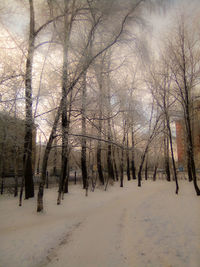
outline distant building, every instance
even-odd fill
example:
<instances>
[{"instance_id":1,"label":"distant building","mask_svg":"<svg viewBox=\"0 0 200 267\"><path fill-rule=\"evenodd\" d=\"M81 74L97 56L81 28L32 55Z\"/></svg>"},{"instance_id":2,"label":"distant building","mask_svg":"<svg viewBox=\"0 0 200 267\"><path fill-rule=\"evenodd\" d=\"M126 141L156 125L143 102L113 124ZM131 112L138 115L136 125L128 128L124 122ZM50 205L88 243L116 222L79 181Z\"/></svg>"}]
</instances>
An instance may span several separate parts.
<instances>
[{"instance_id":1,"label":"distant building","mask_svg":"<svg viewBox=\"0 0 200 267\"><path fill-rule=\"evenodd\" d=\"M23 161L24 141L24 121L18 118L15 118L5 113L0 113L0 176L14 176L15 173L21 176L23 168ZM34 127L33 134L33 150L32 165L34 170L35 166L36 144L36 127Z\"/></svg>"},{"instance_id":2,"label":"distant building","mask_svg":"<svg viewBox=\"0 0 200 267\"><path fill-rule=\"evenodd\" d=\"M180 168L185 168L186 170L187 164L187 143L185 125L183 118L179 118L181 119L176 120L176 140L177 146L178 166ZM192 131L194 148L194 156L197 169L198 168L200 168L200 101L194 101L193 106L193 112L191 120Z\"/></svg>"}]
</instances>

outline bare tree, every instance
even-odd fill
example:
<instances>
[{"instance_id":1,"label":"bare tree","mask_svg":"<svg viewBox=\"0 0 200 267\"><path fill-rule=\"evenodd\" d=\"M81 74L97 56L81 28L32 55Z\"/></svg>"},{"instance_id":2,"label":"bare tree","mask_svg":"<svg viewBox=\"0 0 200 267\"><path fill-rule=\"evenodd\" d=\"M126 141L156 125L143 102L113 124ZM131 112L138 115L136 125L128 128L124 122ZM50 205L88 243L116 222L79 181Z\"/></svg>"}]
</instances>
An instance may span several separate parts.
<instances>
[{"instance_id":1,"label":"bare tree","mask_svg":"<svg viewBox=\"0 0 200 267\"><path fill-rule=\"evenodd\" d=\"M199 65L200 61L200 57L198 49L199 40L193 26L187 22L186 17L183 13L178 19L173 26L173 32L172 30L173 37L166 42L166 49L168 57L167 63L170 69L172 74L172 78L174 82L174 89L175 95L182 107L185 127L186 131L187 148L188 174L190 180L193 180L195 190L197 195L200 195L200 190L197 184L196 168L195 164L194 155L194 145L192 127L192 118L193 110L192 112L193 93L196 87L199 82L198 79L200 71Z\"/></svg>"},{"instance_id":2,"label":"bare tree","mask_svg":"<svg viewBox=\"0 0 200 267\"><path fill-rule=\"evenodd\" d=\"M159 71L153 70L155 71L151 71L151 79L152 77L151 90L152 94L161 112L164 116L163 120L164 122L164 126L166 126L166 128L164 128L164 137L166 141L166 134L169 138L169 142L171 154L173 170L174 178L176 185L176 194L178 194L179 189L178 180L175 161L174 151L173 147L172 132L171 127L170 112L172 109L173 105L176 100L170 94L172 83L172 77L170 74L169 68L164 64L162 69L162 65L159 65ZM166 151L165 152L165 158L167 155L168 151L168 147L166 148L167 142L165 141L166 142L165 147ZM169 163L168 161L166 162L167 166L167 172L168 172ZM167 173L168 176L168 181L169 179L169 173Z\"/></svg>"},{"instance_id":3,"label":"bare tree","mask_svg":"<svg viewBox=\"0 0 200 267\"><path fill-rule=\"evenodd\" d=\"M142 174L143 166L145 162L145 159L149 150L151 144L154 138L159 134L161 126L161 115L159 111L156 109L155 111L155 104L153 100L151 111L151 115L149 121L149 127L147 139L144 145L144 148L141 157L138 173L138 186L141 187Z\"/></svg>"},{"instance_id":4,"label":"bare tree","mask_svg":"<svg viewBox=\"0 0 200 267\"><path fill-rule=\"evenodd\" d=\"M114 25L115 30L114 32L115 34L108 38L105 42L101 47L95 46L91 52L90 45L91 41L93 44L96 36L96 41L100 40L99 39L99 34L97 34L98 25L101 30L107 20L109 11L104 14L105 6L100 6L99 10L98 3L94 2L92 8L89 4L88 10L91 11L91 9L96 12L95 15L95 21L93 14L92 24L90 24L87 34L86 42L84 46L82 51L82 55L79 59L77 63L73 72L74 76L70 80L68 79L67 87L65 91L65 96L62 96L57 112L56 118L53 124L53 126L47 145L44 155L43 163L42 176L42 182L40 183L38 197L38 211L43 210L43 199L42 201L43 193L44 177L45 177L48 158L49 153L52 145L53 140L55 136L55 133L63 107L65 104L65 99L68 94L72 91L77 84L81 78L91 65L94 61L96 59L117 42L124 31L124 28L128 20L133 13L139 6L143 1L133 3L135 4L129 8L131 9L126 10L122 16L120 22ZM116 9L118 13L119 16L119 9ZM106 10L108 3L106 1ZM86 12L86 16L90 14ZM92 3L88 1L90 5ZM115 13L112 14L116 15Z\"/></svg>"},{"instance_id":5,"label":"bare tree","mask_svg":"<svg viewBox=\"0 0 200 267\"><path fill-rule=\"evenodd\" d=\"M82 176L83 180L83 187L86 191L86 195L87 195L88 187L88 177L87 170L86 147L86 138L84 137L86 134L86 96L87 98L86 91L86 75L87 74L83 75L82 93L82 133L83 135L82 140L81 161Z\"/></svg>"}]
</instances>

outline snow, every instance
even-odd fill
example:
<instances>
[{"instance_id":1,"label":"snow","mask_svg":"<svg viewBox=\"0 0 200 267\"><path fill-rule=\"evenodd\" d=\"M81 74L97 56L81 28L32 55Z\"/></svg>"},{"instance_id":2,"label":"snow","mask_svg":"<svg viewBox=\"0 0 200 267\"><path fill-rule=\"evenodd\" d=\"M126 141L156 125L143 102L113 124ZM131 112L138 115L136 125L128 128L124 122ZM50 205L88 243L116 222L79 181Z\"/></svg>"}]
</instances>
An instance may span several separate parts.
<instances>
[{"instance_id":1,"label":"snow","mask_svg":"<svg viewBox=\"0 0 200 267\"><path fill-rule=\"evenodd\" d=\"M89 192L89 196L85 198L85 192L81 189L81 185L70 185L70 193L66 195L61 206L56 206L57 188L45 189L44 201L45 209L44 213L36 213L36 199L25 200L22 207L18 207L18 200L8 195L1 196L0 203L0 212L1 216L0 227L0 267L14 267L50 266L67 267L121 267L125 266L138 267L200 267L200 213L199 204L200 198L196 196L192 183L185 181L180 181L180 195L175 194L175 184L164 181L144 181L141 188L137 188L135 181L125 182L124 188L120 188L116 182L113 186L109 186L106 192L99 188L93 192Z\"/></svg>"}]
</instances>

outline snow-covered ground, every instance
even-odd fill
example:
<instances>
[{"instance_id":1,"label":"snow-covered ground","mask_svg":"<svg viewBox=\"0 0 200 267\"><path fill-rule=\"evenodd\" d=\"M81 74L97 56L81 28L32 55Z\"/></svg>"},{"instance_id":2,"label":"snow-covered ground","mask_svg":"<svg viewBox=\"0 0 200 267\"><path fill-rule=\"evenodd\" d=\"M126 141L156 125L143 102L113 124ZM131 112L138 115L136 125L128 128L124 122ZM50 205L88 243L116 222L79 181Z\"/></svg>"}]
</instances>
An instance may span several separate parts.
<instances>
[{"instance_id":1,"label":"snow-covered ground","mask_svg":"<svg viewBox=\"0 0 200 267\"><path fill-rule=\"evenodd\" d=\"M180 181L180 195L175 195L175 186L173 182L159 181L154 182L150 181L144 182L141 188L137 187L135 181L125 182L124 188L120 188L118 184L109 187L106 192L98 188L87 197L79 184L70 186L70 192L60 206L56 205L57 188L45 190L45 211L39 215L36 211L36 199L25 200L22 207L18 207L17 199L5 195L0 197L0 267L7 267L58 266L69 267L124 267L128 266L135 267L200 267L200 197L196 196L192 184L186 181Z\"/></svg>"}]
</instances>

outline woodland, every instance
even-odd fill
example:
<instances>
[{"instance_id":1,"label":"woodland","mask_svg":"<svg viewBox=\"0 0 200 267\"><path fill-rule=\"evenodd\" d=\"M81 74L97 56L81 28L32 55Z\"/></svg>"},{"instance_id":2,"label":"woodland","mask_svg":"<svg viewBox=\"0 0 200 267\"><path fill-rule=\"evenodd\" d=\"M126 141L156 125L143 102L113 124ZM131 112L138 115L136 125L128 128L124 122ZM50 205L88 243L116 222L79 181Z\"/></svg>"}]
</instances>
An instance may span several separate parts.
<instances>
[{"instance_id":1,"label":"woodland","mask_svg":"<svg viewBox=\"0 0 200 267\"><path fill-rule=\"evenodd\" d=\"M16 1L1 1L0 6L1 39L0 56L0 95L1 139L0 158L1 195L6 184L5 169L6 163L10 158L15 182L15 197L19 196L19 205L22 206L23 194L26 200L37 195L37 213L44 210L43 198L48 176L56 176L58 188L57 202L59 206L68 190L70 175L79 173L82 186L87 197L89 190L94 191L96 184L104 189L116 182L123 188L124 180L134 180L137 187L141 187L142 181L150 178L155 181L158 176L174 183L175 193L179 193L179 179L184 176L194 188L194 194L200 195L198 183L198 162L195 158L195 147L193 137L193 127L194 103L199 97L200 61L200 39L199 6L198 1L192 1L191 5L186 1L128 0L68 0L36 0ZM176 146L175 121L179 119L183 121L185 135L184 144L186 151L186 166L184 175L179 173Z\"/></svg>"}]
</instances>

